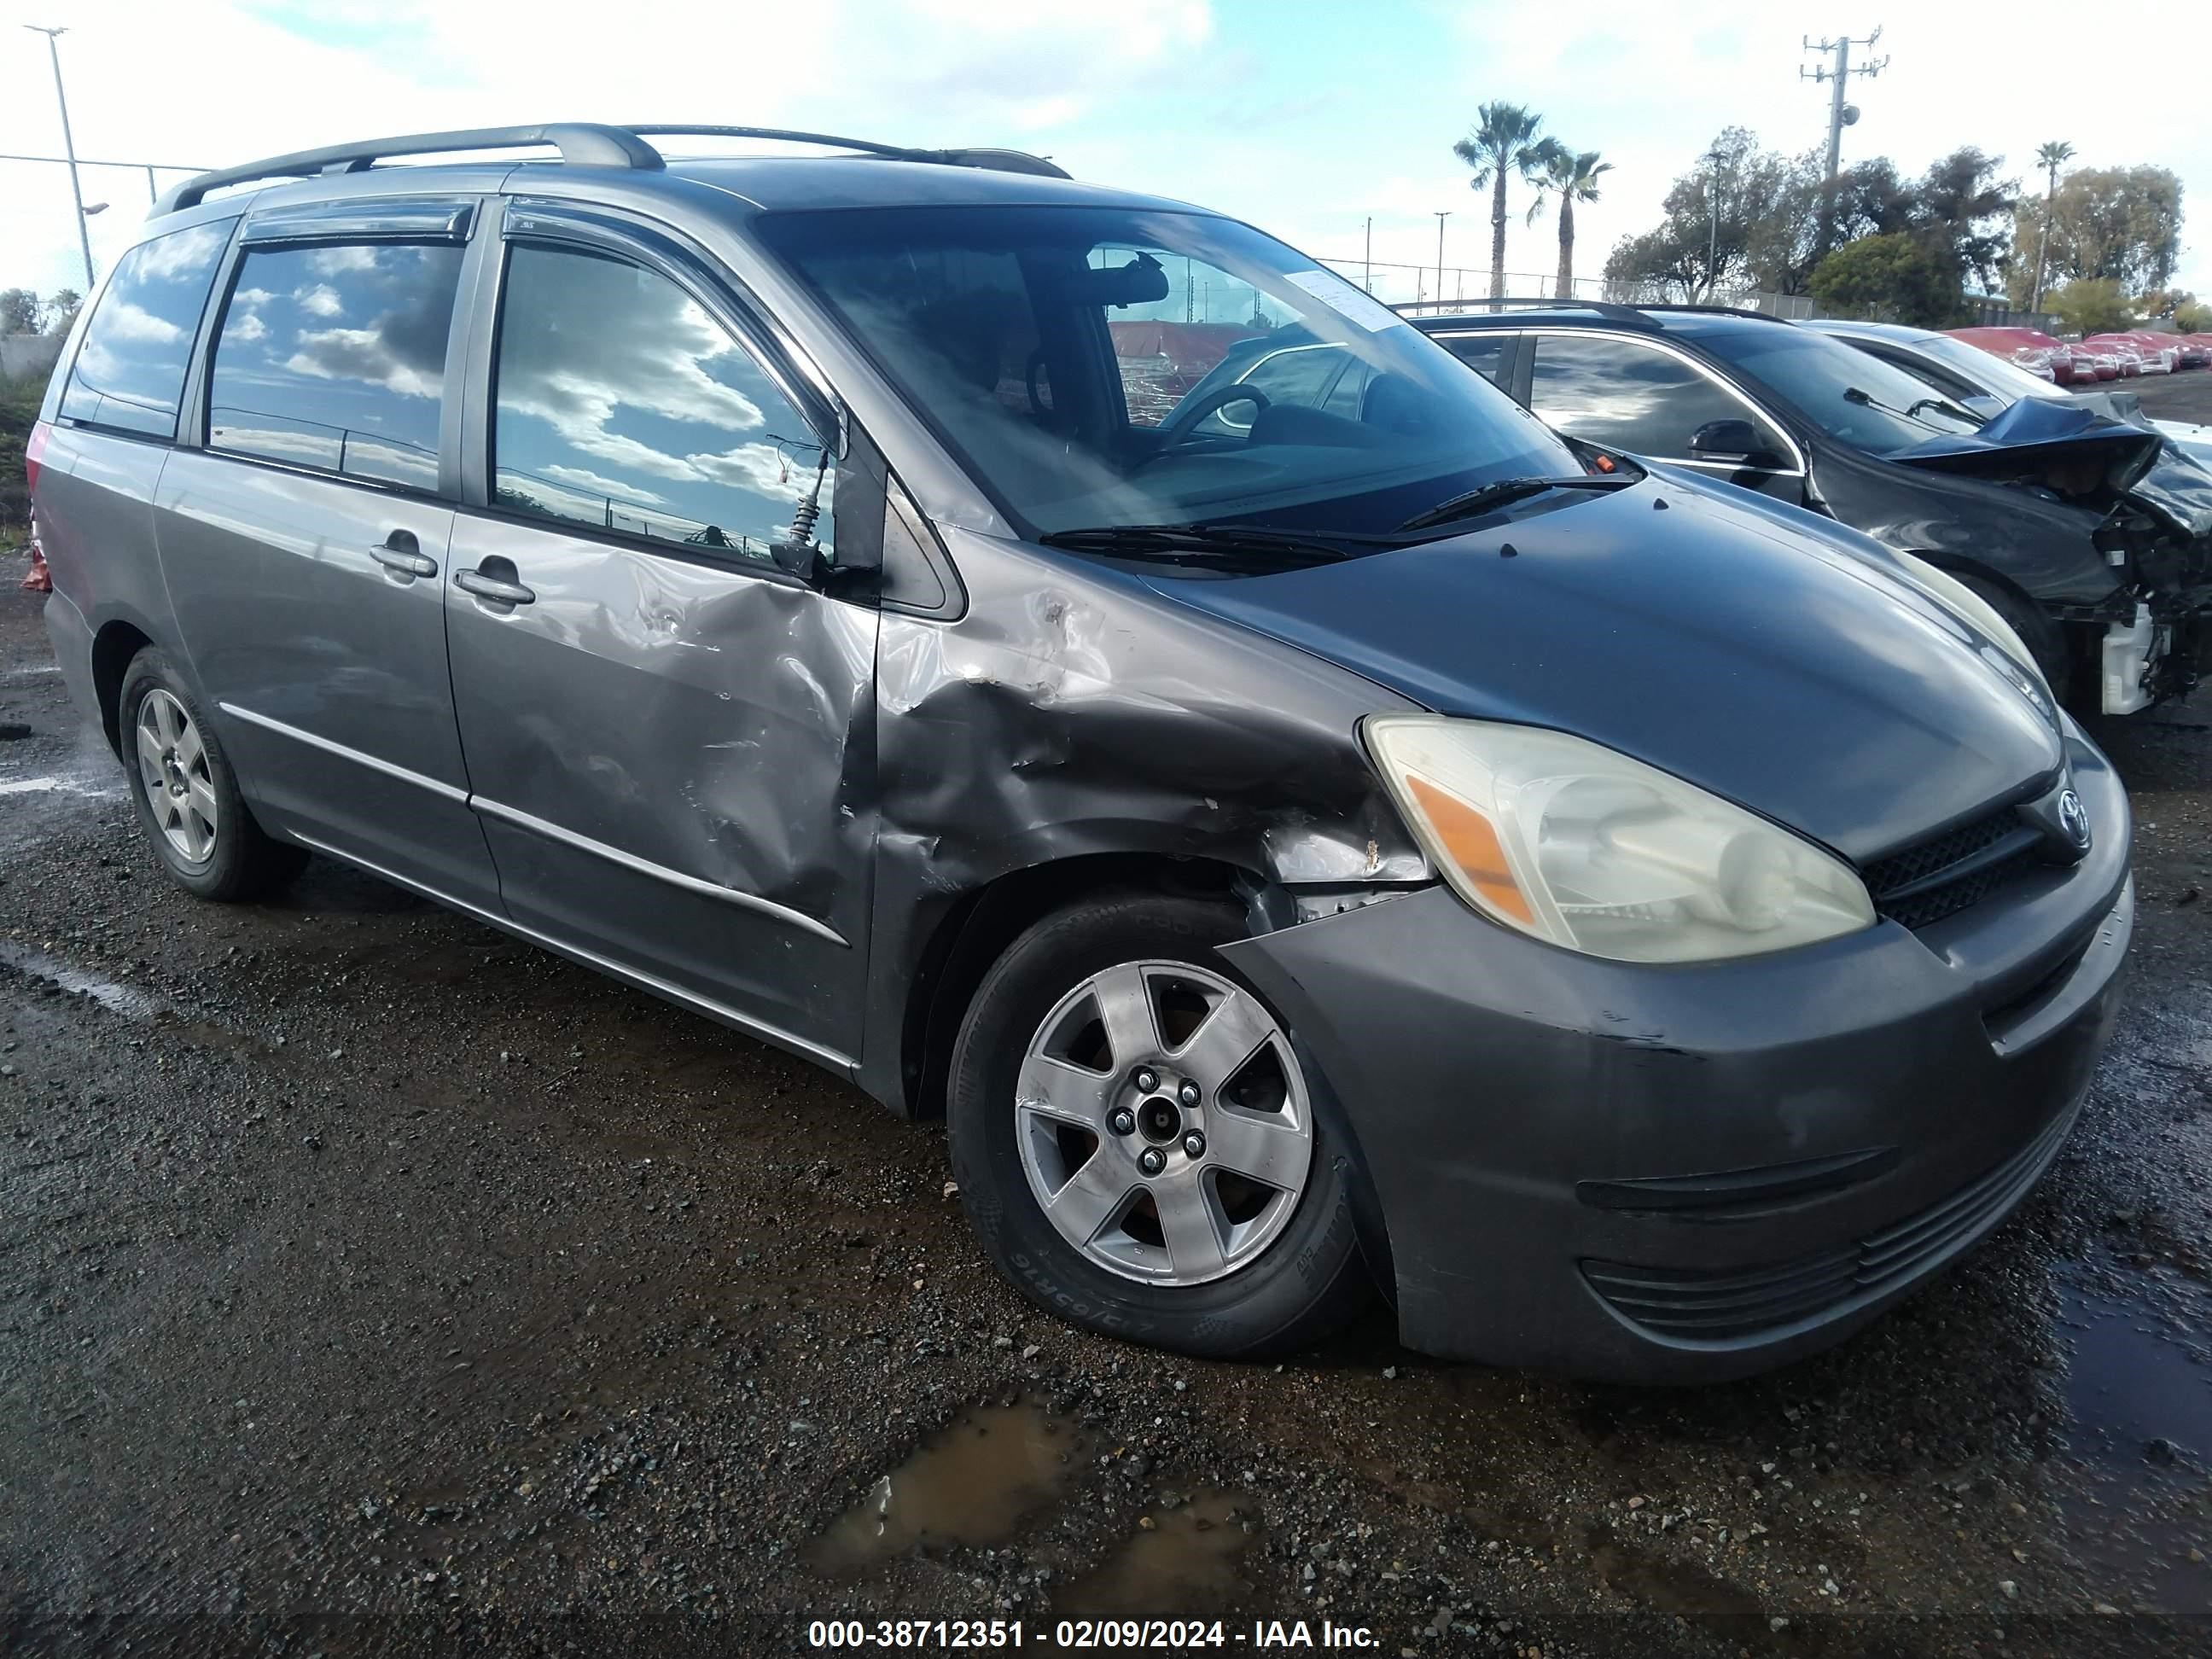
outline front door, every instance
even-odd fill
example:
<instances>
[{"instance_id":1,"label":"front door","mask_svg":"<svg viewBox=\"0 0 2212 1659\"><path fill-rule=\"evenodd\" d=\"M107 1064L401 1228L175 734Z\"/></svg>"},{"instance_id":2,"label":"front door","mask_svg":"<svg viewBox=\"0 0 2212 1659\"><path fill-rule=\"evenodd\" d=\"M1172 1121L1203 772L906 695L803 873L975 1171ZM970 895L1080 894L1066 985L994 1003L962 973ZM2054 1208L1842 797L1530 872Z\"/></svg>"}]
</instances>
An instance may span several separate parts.
<instances>
[{"instance_id":1,"label":"front door","mask_svg":"<svg viewBox=\"0 0 2212 1659\"><path fill-rule=\"evenodd\" d=\"M156 495L156 538L180 636L247 794L279 827L449 897L495 909L496 889L486 842L471 813L448 678L442 593L459 472L441 467L449 336L464 246L453 237L417 242L319 240L297 216L286 229L310 240L245 246L213 338L200 447L179 447L163 471Z\"/></svg>"},{"instance_id":2,"label":"front door","mask_svg":"<svg viewBox=\"0 0 2212 1659\"><path fill-rule=\"evenodd\" d=\"M821 412L805 413L738 326L736 307L685 260L580 243L512 236L498 286L497 351L490 368L484 499L463 509L456 525L445 602L460 740L508 914L524 927L834 1063L858 1052L872 844L873 671L878 614L787 573L794 542L810 538L834 559L830 498L836 471Z\"/></svg>"}]
</instances>

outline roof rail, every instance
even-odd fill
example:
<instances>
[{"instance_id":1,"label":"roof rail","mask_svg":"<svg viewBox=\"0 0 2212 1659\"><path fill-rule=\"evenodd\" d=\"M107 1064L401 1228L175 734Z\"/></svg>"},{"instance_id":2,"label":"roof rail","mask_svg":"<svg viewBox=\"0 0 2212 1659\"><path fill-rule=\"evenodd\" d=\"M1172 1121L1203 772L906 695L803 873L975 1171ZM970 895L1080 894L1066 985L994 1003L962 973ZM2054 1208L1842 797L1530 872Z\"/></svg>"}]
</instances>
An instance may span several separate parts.
<instances>
[{"instance_id":1,"label":"roof rail","mask_svg":"<svg viewBox=\"0 0 2212 1659\"><path fill-rule=\"evenodd\" d=\"M149 216L158 216L198 205L216 189L266 179L365 171L386 159L470 151L550 146L557 149L565 164L644 171L662 170L664 156L641 135L743 137L825 145L888 158L1066 178L1067 173L1046 159L1017 151L986 149L921 149L813 132L728 125L648 124L632 126L586 123L556 123L404 136L301 151L202 173L173 186L156 202Z\"/></svg>"},{"instance_id":2,"label":"roof rail","mask_svg":"<svg viewBox=\"0 0 2212 1659\"><path fill-rule=\"evenodd\" d=\"M306 177L325 173L365 171L381 160L401 156L541 146L557 147L563 161L571 164L655 171L665 165L658 150L628 131L599 124L557 123L410 135L301 151L203 173L173 186L158 200L149 216L157 216L199 204L214 189L274 178Z\"/></svg>"},{"instance_id":3,"label":"roof rail","mask_svg":"<svg viewBox=\"0 0 2212 1659\"><path fill-rule=\"evenodd\" d=\"M1072 176L1049 160L1024 152L997 149L920 149L817 132L737 125L708 125L626 124L622 130L641 137L691 136L758 138L833 147L888 159L969 167L1065 179Z\"/></svg>"},{"instance_id":4,"label":"roof rail","mask_svg":"<svg viewBox=\"0 0 2212 1659\"><path fill-rule=\"evenodd\" d=\"M1795 321L1757 308L1709 304L1656 302L1634 307L1639 311L1737 316L1780 323Z\"/></svg>"},{"instance_id":5,"label":"roof rail","mask_svg":"<svg viewBox=\"0 0 2212 1659\"><path fill-rule=\"evenodd\" d=\"M1643 317L1644 307L1605 301L1503 296L1448 301L1428 301L1401 303L1390 308L1404 316L1436 319L1480 314L1486 311L1505 307L1550 309L1587 312L1621 322L1649 325Z\"/></svg>"}]
</instances>

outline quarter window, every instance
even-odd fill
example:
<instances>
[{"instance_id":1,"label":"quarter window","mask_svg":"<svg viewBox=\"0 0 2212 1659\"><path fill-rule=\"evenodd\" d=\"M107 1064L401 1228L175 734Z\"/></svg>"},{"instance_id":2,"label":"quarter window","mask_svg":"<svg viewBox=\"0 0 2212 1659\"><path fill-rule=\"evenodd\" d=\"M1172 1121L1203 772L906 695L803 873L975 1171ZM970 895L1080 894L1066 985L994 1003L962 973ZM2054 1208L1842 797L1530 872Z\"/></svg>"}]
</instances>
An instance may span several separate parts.
<instances>
[{"instance_id":1,"label":"quarter window","mask_svg":"<svg viewBox=\"0 0 2212 1659\"><path fill-rule=\"evenodd\" d=\"M323 470L353 478L426 490L436 489L447 340L463 249L453 245L332 244L247 252L232 290L216 344L210 388L208 442L210 449Z\"/></svg>"},{"instance_id":2,"label":"quarter window","mask_svg":"<svg viewBox=\"0 0 2212 1659\"><path fill-rule=\"evenodd\" d=\"M152 239L131 250L119 262L88 323L59 409L65 418L169 439L173 438L188 361L214 277L235 219L205 223Z\"/></svg>"},{"instance_id":3,"label":"quarter window","mask_svg":"<svg viewBox=\"0 0 2212 1659\"><path fill-rule=\"evenodd\" d=\"M1692 436L1703 425L1719 420L1750 420L1766 449L1786 454L1785 445L1747 404L1679 358L1642 342L1591 333L1536 335L1530 403L1534 412L1555 429L1607 447L1664 459L1688 459Z\"/></svg>"},{"instance_id":4,"label":"quarter window","mask_svg":"<svg viewBox=\"0 0 2212 1659\"><path fill-rule=\"evenodd\" d=\"M770 560L775 544L790 540L809 501L819 507L811 538L826 550L833 544L830 510L835 474L829 450L750 352L673 281L635 265L592 254L520 246L511 250L503 295L496 370L493 485L496 503L510 511L739 556Z\"/></svg>"}]
</instances>

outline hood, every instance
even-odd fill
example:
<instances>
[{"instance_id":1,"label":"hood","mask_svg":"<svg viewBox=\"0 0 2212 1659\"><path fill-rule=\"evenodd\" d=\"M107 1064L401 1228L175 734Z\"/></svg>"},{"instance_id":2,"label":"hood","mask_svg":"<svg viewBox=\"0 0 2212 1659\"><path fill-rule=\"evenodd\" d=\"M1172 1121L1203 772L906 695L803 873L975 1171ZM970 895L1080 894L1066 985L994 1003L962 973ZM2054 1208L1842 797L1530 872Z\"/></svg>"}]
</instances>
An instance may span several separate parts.
<instances>
[{"instance_id":1,"label":"hood","mask_svg":"<svg viewBox=\"0 0 2212 1659\"><path fill-rule=\"evenodd\" d=\"M2052 713L2002 652L1899 576L1878 545L1792 509L1738 507L1729 489L1654 478L1607 496L1577 496L1504 526L1327 566L1237 580L1152 579L1162 595L1326 658L1441 713L1555 727L1610 746L1790 826L1858 862L1887 853L2049 779L2062 761Z\"/></svg>"},{"instance_id":2,"label":"hood","mask_svg":"<svg viewBox=\"0 0 2212 1659\"><path fill-rule=\"evenodd\" d=\"M1905 465L1985 477L2019 477L2026 469L2042 472L2070 465L2091 470L2087 478L2118 494L2126 491L2154 463L2161 444L2156 434L2074 404L2039 398L2025 398L2008 406L1975 431L1937 435L1887 458Z\"/></svg>"}]
</instances>

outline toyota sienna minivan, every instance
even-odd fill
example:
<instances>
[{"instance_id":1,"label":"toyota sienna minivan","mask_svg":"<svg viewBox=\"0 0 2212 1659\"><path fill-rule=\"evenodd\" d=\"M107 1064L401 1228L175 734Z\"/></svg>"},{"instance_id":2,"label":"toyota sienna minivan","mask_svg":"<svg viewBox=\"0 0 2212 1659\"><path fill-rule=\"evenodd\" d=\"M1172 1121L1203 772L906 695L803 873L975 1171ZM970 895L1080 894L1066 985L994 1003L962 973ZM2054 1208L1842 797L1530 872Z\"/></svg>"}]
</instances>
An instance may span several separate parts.
<instances>
[{"instance_id":1,"label":"toyota sienna minivan","mask_svg":"<svg viewBox=\"0 0 2212 1659\"><path fill-rule=\"evenodd\" d=\"M902 1115L948 1118L954 1176L986 1252L1026 1297L1080 1326L1200 1354L1248 1356L1310 1343L1382 1286L1407 1344L1440 1355L1640 1380L1748 1373L1837 1341L1989 1235L2051 1163L2075 1119L2109 1025L2133 915L2124 793L2002 621L1954 581L1808 514L1561 439L1366 294L1252 227L1183 204L1079 184L1039 159L722 129L573 125L433 135L279 157L178 185L84 309L30 442L36 533L55 582L46 621L70 690L118 756L152 854L188 891L219 902L268 893L319 852L822 1064ZM1273 401L1251 383L1176 402L1205 354L1277 334L1360 362L1357 398ZM784 143L781 155L668 161L653 140L717 133Z\"/></svg>"}]
</instances>

